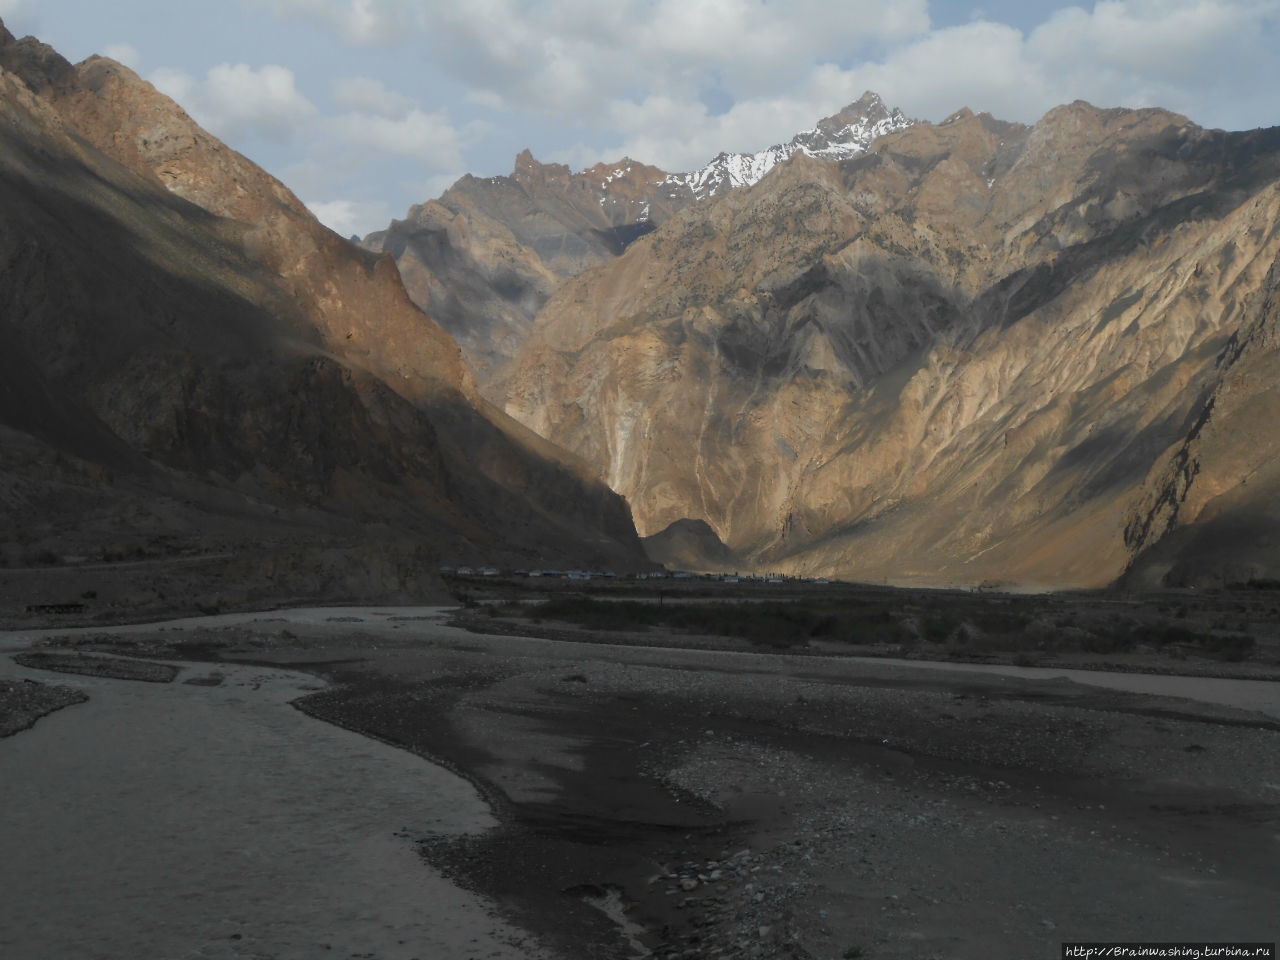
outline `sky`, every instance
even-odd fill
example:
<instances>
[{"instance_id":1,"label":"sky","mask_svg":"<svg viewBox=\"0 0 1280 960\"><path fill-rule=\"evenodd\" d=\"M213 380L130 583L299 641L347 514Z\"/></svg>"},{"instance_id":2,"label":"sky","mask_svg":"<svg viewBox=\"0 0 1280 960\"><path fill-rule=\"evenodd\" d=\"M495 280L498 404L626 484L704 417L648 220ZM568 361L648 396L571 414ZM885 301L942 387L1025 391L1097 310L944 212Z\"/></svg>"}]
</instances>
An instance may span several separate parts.
<instances>
[{"instance_id":1,"label":"sky","mask_svg":"<svg viewBox=\"0 0 1280 960\"><path fill-rule=\"evenodd\" d=\"M179 102L203 126L281 179L329 226L345 235L370 233L441 193L460 176L509 174L519 150L578 169L627 156L673 171L695 170L721 151L755 151L788 139L872 89L912 118L937 122L962 107L1029 124L1058 104L1083 99L1100 106L1165 106L1208 128L1241 129L1280 125L1280 0L1112 0L1074 5L1053 0L518 0L181 0L0 0L0 16L14 35L34 34L74 62L97 52L120 61Z\"/></svg>"}]
</instances>

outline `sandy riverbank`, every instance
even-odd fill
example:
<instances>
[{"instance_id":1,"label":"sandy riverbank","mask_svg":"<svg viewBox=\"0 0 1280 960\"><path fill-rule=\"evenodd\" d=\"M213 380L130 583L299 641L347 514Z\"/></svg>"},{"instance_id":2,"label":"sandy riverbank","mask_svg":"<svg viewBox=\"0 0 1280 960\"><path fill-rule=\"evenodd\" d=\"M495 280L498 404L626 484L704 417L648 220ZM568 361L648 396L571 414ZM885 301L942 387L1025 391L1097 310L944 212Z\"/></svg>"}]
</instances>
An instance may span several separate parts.
<instances>
[{"instance_id":1,"label":"sandy riverbank","mask_svg":"<svg viewBox=\"0 0 1280 960\"><path fill-rule=\"evenodd\" d=\"M30 729L0 741L0 859L0 955L9 960L101 958L318 958L521 958L545 956L533 938L496 917L487 901L461 890L422 861L415 846L419 836L455 836L493 829L498 825L470 783L403 751L308 718L288 703L324 686L315 676L270 667L184 665L172 683L61 674L24 667L0 656L0 689L40 676L88 701L42 718ZM89 656L69 664L83 674ZM136 669L135 660L112 661Z\"/></svg>"},{"instance_id":2,"label":"sandy riverbank","mask_svg":"<svg viewBox=\"0 0 1280 960\"><path fill-rule=\"evenodd\" d=\"M333 683L298 704L312 714L443 761L472 780L493 804L501 828L469 839L416 835L428 860L458 882L484 892L565 956L630 957L642 946L658 957L1056 957L1061 940L1275 939L1274 904L1280 896L1280 724L1264 713L1182 698L1099 688L1061 679L1027 679L892 664L481 636L443 626L432 612L377 608L196 626L103 638L102 648L240 660L321 673Z\"/></svg>"}]
</instances>

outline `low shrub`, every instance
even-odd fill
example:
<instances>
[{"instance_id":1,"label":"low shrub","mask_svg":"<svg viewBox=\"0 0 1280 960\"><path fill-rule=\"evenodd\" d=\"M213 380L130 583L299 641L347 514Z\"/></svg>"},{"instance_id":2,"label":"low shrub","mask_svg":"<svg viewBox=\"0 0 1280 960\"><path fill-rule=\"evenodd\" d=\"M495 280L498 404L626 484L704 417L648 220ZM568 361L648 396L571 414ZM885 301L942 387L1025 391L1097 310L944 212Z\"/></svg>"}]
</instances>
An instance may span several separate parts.
<instances>
[{"instance_id":1,"label":"low shrub","mask_svg":"<svg viewBox=\"0 0 1280 960\"><path fill-rule=\"evenodd\" d=\"M891 643L902 641L907 635L888 609L875 605L833 604L808 604L797 602L763 602L657 603L633 601L605 601L579 596L553 599L524 609L522 614L531 618L555 619L579 624L590 629L641 631L660 626L684 633L736 637L763 646L782 648L806 645L813 638L856 644Z\"/></svg>"}]
</instances>

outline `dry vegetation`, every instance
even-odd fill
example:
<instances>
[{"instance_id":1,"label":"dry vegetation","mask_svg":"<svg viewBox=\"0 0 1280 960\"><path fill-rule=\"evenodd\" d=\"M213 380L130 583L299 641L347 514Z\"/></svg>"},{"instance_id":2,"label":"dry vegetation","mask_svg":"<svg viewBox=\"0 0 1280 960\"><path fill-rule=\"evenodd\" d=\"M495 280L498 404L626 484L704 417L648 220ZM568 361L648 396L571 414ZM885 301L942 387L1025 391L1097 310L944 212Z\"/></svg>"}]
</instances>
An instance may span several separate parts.
<instances>
[{"instance_id":1,"label":"dry vegetation","mask_svg":"<svg viewBox=\"0 0 1280 960\"><path fill-rule=\"evenodd\" d=\"M1100 666L1131 670L1252 675L1280 671L1280 593L1265 585L1228 590L1127 596L1115 593L1022 595L900 589L842 584L725 584L708 580L668 581L661 587L624 581L577 584L509 580L502 584L454 578L452 588L468 609L461 621L481 630L578 630L649 643L694 643L710 638L793 653L849 654L1038 665Z\"/></svg>"}]
</instances>

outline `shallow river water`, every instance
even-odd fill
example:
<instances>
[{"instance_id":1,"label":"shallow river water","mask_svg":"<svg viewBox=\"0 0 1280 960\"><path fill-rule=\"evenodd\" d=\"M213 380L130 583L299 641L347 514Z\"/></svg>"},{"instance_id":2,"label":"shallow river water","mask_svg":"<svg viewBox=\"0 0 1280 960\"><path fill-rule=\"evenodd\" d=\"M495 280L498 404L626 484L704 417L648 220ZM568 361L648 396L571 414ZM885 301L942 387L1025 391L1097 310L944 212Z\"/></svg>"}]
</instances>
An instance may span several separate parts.
<instances>
[{"instance_id":1,"label":"shallow river water","mask_svg":"<svg viewBox=\"0 0 1280 960\"><path fill-rule=\"evenodd\" d=\"M211 667L185 665L178 681L166 685L29 671L0 655L0 683L29 678L83 688L91 700L42 718L32 729L0 741L0 956L8 960L99 958L413 958L520 958L540 955L537 946L493 915L482 901L447 882L421 860L408 837L486 829L495 823L474 788L464 780L405 752L309 718L287 704L318 684L314 677L279 670L221 665L222 686L187 685L183 678L210 674Z\"/></svg>"},{"instance_id":2,"label":"shallow river water","mask_svg":"<svg viewBox=\"0 0 1280 960\"><path fill-rule=\"evenodd\" d=\"M1048 667L1028 667L994 664L971 664L879 658L854 658L861 662L925 669L1006 676L1034 680L1066 679L1080 684L1136 693L1179 698L1264 713L1280 719L1280 682L1274 681L1116 672Z\"/></svg>"},{"instance_id":3,"label":"shallow river water","mask_svg":"<svg viewBox=\"0 0 1280 960\"><path fill-rule=\"evenodd\" d=\"M639 661L651 649L659 662L703 662L709 657L770 663L784 669L799 665L809 669L816 663L827 663L833 672L854 673L861 666L960 673L976 673L1039 680L1063 678L1080 684L1130 692L1173 697L1261 712L1280 719L1280 682L1060 668L844 656L799 658L743 652L718 652L630 646L618 648L619 654ZM341 635L354 629L365 634L392 636L402 628L427 640L467 639L474 643L487 639L443 623L452 607L383 607L305 607L265 612L250 612L185 618L155 623L101 627L0 631L0 651L22 649L44 637L82 634L135 633L144 631L295 623L313 630L328 630ZM504 636L500 641L507 647L549 648L590 650L597 645Z\"/></svg>"}]
</instances>

